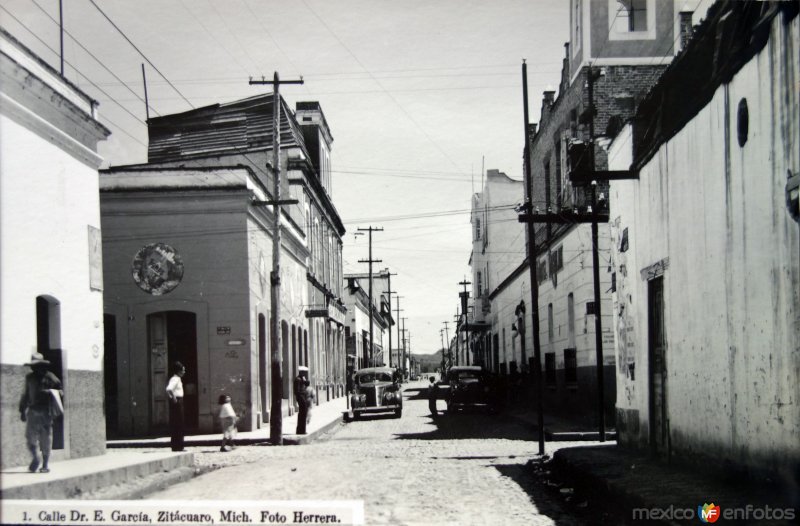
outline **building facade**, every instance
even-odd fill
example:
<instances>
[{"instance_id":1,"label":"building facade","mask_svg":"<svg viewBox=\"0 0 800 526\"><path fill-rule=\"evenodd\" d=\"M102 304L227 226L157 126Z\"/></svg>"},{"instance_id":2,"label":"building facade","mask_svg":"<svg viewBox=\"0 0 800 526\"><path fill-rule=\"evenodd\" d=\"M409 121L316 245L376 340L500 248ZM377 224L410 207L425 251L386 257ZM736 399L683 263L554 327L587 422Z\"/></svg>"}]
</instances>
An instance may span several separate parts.
<instances>
[{"instance_id":1,"label":"building facade","mask_svg":"<svg viewBox=\"0 0 800 526\"><path fill-rule=\"evenodd\" d=\"M714 5L686 48L639 107L635 121L616 138L611 149L612 169L636 171L639 179L612 182L611 215L613 239L612 264L617 277L614 299L618 386L617 419L620 443L653 451L663 456L691 461L710 457L715 465L733 465L775 473L789 487L796 487L800 453L796 443L800 425L798 369L800 364L800 234L797 190L800 185L800 99L797 91L800 26L797 3L765 2L722 2Z\"/></svg>"},{"instance_id":2,"label":"building facade","mask_svg":"<svg viewBox=\"0 0 800 526\"><path fill-rule=\"evenodd\" d=\"M24 442L25 424L20 421L18 406L32 353L38 352L51 362L51 371L63 381L65 414L55 421L52 459L59 460L98 455L105 453L105 419L103 401L103 283L97 170L102 161L97 152L97 144L111 133L98 120L95 102L6 32L0 29L0 312L0 358L2 394L2 468L30 463L30 457Z\"/></svg>"},{"instance_id":3,"label":"building facade","mask_svg":"<svg viewBox=\"0 0 800 526\"><path fill-rule=\"evenodd\" d=\"M272 197L272 98L270 94L149 120L149 163L104 169L101 179L104 267L109 284L105 291L107 331L107 403L118 408L116 421L109 422L109 432L130 437L164 432L167 421L164 387L170 364L178 359L188 368L184 379L187 429L197 432L214 432L217 397L224 392L232 397L243 430L255 430L269 421L272 404L270 331L273 212L268 202ZM298 202L282 206L280 355L282 412L289 413L295 409L291 384L299 365L307 366L319 400L344 394L344 304L341 298L341 239L344 229L330 198L329 131L318 103L300 103L294 113L281 100L281 170L282 198Z\"/></svg>"}]
</instances>

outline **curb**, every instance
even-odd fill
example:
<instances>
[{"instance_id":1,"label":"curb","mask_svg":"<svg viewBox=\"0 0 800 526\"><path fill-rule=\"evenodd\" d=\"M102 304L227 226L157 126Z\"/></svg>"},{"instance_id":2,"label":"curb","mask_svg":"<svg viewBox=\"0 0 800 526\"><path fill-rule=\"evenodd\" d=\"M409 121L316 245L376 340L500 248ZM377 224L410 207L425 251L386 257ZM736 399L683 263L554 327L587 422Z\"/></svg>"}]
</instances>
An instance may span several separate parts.
<instances>
[{"instance_id":1,"label":"curb","mask_svg":"<svg viewBox=\"0 0 800 526\"><path fill-rule=\"evenodd\" d=\"M291 438L283 438L283 445L305 445L315 440L319 436L329 431L339 425L343 424L343 419L335 419L324 425L318 429L305 435L291 435Z\"/></svg>"}]
</instances>

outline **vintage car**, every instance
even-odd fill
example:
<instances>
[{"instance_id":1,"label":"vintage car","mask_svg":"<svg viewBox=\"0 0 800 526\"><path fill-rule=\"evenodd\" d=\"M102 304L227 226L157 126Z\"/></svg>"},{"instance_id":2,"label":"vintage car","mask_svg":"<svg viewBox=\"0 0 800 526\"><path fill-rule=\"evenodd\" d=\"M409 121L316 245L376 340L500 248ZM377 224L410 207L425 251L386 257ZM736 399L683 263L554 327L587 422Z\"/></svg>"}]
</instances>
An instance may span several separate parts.
<instances>
[{"instance_id":1,"label":"vintage car","mask_svg":"<svg viewBox=\"0 0 800 526\"><path fill-rule=\"evenodd\" d=\"M362 413L376 413L393 412L396 417L400 418L402 414L402 391L400 387L400 383L396 380L393 369L385 367L362 368L355 373L353 383L354 389L350 399L353 418L358 419Z\"/></svg>"},{"instance_id":2,"label":"vintage car","mask_svg":"<svg viewBox=\"0 0 800 526\"><path fill-rule=\"evenodd\" d=\"M481 366L454 366L449 369L447 375L447 382L449 386L446 399L448 412L453 412L467 407L484 408L490 411L495 411L494 396L489 375Z\"/></svg>"}]
</instances>

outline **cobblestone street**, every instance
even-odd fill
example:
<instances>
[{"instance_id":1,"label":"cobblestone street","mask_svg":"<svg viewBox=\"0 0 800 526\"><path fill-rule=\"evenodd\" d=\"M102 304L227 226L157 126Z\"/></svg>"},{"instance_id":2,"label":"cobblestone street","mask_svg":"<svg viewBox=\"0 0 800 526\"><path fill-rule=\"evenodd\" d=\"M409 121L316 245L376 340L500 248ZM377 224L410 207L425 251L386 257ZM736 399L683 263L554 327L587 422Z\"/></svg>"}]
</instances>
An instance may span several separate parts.
<instances>
[{"instance_id":1,"label":"cobblestone street","mask_svg":"<svg viewBox=\"0 0 800 526\"><path fill-rule=\"evenodd\" d=\"M435 423L428 413L427 401L420 396L420 383L406 387L404 413L401 419L379 415L348 423L315 444L293 447L252 446L240 447L229 453L221 453L214 447L199 447L194 449L199 467L226 466L153 495L151 499L169 500L218 499L257 500L317 499L330 500L364 500L366 524L582 524L561 507L556 496L537 487L527 462L536 456L537 444L523 426L498 416L479 413L442 414Z\"/></svg>"}]
</instances>

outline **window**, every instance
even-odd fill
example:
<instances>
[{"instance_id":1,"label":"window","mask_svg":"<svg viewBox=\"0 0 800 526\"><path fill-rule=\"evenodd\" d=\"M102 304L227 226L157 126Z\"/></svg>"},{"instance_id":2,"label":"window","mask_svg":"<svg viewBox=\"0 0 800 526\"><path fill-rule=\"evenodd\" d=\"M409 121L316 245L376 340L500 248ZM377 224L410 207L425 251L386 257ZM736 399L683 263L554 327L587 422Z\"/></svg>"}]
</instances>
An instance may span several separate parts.
<instances>
[{"instance_id":1,"label":"window","mask_svg":"<svg viewBox=\"0 0 800 526\"><path fill-rule=\"evenodd\" d=\"M481 221L478 217L475 221L475 240L480 240L481 238Z\"/></svg>"},{"instance_id":2,"label":"window","mask_svg":"<svg viewBox=\"0 0 800 526\"><path fill-rule=\"evenodd\" d=\"M483 272L479 271L477 273L477 277L476 282L478 287L477 290L477 297L482 297L483 293L482 273Z\"/></svg>"},{"instance_id":3,"label":"window","mask_svg":"<svg viewBox=\"0 0 800 526\"><path fill-rule=\"evenodd\" d=\"M577 385L577 365L576 348L568 348L564 350L564 379L567 384Z\"/></svg>"},{"instance_id":4,"label":"window","mask_svg":"<svg viewBox=\"0 0 800 526\"><path fill-rule=\"evenodd\" d=\"M627 251L629 247L628 233L628 229L627 227L623 229L623 230L619 248L619 252L623 253Z\"/></svg>"},{"instance_id":5,"label":"window","mask_svg":"<svg viewBox=\"0 0 800 526\"><path fill-rule=\"evenodd\" d=\"M581 4L581 0L575 0L574 5L574 11L572 14L573 19L572 22L572 32L573 30L571 41L572 41L573 57L581 47L581 19L582 15Z\"/></svg>"},{"instance_id":6,"label":"window","mask_svg":"<svg viewBox=\"0 0 800 526\"><path fill-rule=\"evenodd\" d=\"M563 247L559 247L555 250L550 252L549 256L549 260L550 274L553 275L558 271L563 268Z\"/></svg>"},{"instance_id":7,"label":"window","mask_svg":"<svg viewBox=\"0 0 800 526\"><path fill-rule=\"evenodd\" d=\"M551 302L548 306L548 343L552 343L554 336L554 330L553 309L553 305Z\"/></svg>"},{"instance_id":8,"label":"window","mask_svg":"<svg viewBox=\"0 0 800 526\"><path fill-rule=\"evenodd\" d=\"M595 305L594 301L588 301L586 304L586 314L589 315L594 315L595 313Z\"/></svg>"},{"instance_id":9,"label":"window","mask_svg":"<svg viewBox=\"0 0 800 526\"><path fill-rule=\"evenodd\" d=\"M542 260L537 262L537 279L539 283L541 283L548 278L547 267L547 260Z\"/></svg>"},{"instance_id":10,"label":"window","mask_svg":"<svg viewBox=\"0 0 800 526\"><path fill-rule=\"evenodd\" d=\"M549 352L545 354L545 384L551 387L555 387L557 382L556 377L555 352Z\"/></svg>"},{"instance_id":11,"label":"window","mask_svg":"<svg viewBox=\"0 0 800 526\"><path fill-rule=\"evenodd\" d=\"M614 40L637 39L655 39L655 0L608 0L609 30L609 39Z\"/></svg>"},{"instance_id":12,"label":"window","mask_svg":"<svg viewBox=\"0 0 800 526\"><path fill-rule=\"evenodd\" d=\"M574 348L575 342L575 318L574 301L574 297L571 292L568 296L568 307L567 311L568 317L568 341L570 346Z\"/></svg>"}]
</instances>

